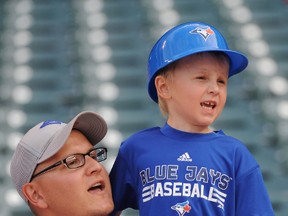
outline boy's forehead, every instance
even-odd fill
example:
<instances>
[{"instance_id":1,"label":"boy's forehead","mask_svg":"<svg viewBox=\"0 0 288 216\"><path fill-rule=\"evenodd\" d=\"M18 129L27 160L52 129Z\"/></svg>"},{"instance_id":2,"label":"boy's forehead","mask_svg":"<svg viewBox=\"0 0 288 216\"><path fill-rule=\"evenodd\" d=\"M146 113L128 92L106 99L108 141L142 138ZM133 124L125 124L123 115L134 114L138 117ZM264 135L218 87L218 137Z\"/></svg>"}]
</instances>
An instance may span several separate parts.
<instances>
[{"instance_id":1,"label":"boy's forehead","mask_svg":"<svg viewBox=\"0 0 288 216\"><path fill-rule=\"evenodd\" d=\"M178 61L177 67L180 68L193 67L199 67L203 69L207 68L205 67L209 68L209 65L215 66L219 65L222 72L228 75L229 71L229 58L224 54L220 54L219 52L219 55L210 53L208 52L204 52L202 53L195 54L188 56L187 56L179 60Z\"/></svg>"},{"instance_id":2,"label":"boy's forehead","mask_svg":"<svg viewBox=\"0 0 288 216\"><path fill-rule=\"evenodd\" d=\"M224 60L229 61L229 57L223 52L214 52L208 51L210 52L201 52L193 54L190 55L183 58L181 59L201 58L205 58L210 57L215 59L218 60L218 59L222 61ZM181 60L180 58L179 62Z\"/></svg>"},{"instance_id":3,"label":"boy's forehead","mask_svg":"<svg viewBox=\"0 0 288 216\"><path fill-rule=\"evenodd\" d=\"M219 53L203 52L200 53L198 53L187 56L177 61L183 64L184 63L193 63L195 61L204 60L211 59L215 60L221 64L225 65L228 64L229 66L229 58L225 53L217 52Z\"/></svg>"}]
</instances>

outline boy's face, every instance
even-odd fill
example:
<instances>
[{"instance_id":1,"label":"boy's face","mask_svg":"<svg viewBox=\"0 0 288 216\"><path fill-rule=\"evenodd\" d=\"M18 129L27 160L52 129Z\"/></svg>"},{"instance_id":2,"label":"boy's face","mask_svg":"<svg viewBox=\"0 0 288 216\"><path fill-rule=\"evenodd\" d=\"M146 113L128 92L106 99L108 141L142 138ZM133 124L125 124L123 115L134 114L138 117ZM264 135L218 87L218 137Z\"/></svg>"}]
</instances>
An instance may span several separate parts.
<instances>
[{"instance_id":1,"label":"boy's face","mask_svg":"<svg viewBox=\"0 0 288 216\"><path fill-rule=\"evenodd\" d=\"M169 113L168 122L171 126L184 131L204 133L210 131L209 126L213 123L223 110L226 101L227 93L227 88L229 65L228 61L219 60L212 55L205 53L207 54L193 55L184 58L179 61L172 76L166 79L167 83L168 96L166 99Z\"/></svg>"}]
</instances>

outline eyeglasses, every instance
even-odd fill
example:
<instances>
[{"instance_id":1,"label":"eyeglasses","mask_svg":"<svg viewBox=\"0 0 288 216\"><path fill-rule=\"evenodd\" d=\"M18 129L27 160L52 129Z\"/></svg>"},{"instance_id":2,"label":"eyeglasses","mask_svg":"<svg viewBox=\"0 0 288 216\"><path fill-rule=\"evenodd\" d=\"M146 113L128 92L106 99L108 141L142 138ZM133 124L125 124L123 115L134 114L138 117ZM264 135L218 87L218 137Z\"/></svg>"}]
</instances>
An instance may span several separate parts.
<instances>
[{"instance_id":1,"label":"eyeglasses","mask_svg":"<svg viewBox=\"0 0 288 216\"><path fill-rule=\"evenodd\" d=\"M56 167L62 164L63 164L69 169L75 169L81 167L85 165L85 156L87 156L87 155L92 158L99 162L101 162L107 159L107 148L101 147L97 148L94 148L85 154L77 153L69 156L64 159L53 164L39 172L31 177L31 181L38 176L43 174Z\"/></svg>"}]
</instances>

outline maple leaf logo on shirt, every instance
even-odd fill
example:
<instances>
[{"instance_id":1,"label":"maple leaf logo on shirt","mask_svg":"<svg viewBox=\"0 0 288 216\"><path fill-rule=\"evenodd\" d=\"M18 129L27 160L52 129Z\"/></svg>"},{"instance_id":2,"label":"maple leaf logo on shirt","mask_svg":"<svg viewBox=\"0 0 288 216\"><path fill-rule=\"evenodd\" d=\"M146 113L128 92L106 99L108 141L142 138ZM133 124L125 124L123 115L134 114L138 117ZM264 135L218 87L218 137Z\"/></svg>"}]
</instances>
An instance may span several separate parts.
<instances>
[{"instance_id":1,"label":"maple leaf logo on shirt","mask_svg":"<svg viewBox=\"0 0 288 216\"><path fill-rule=\"evenodd\" d=\"M174 210L178 213L179 216L183 216L185 213L189 213L191 209L191 206L189 205L189 201L185 201L185 202L175 204L175 205L170 208Z\"/></svg>"}]
</instances>

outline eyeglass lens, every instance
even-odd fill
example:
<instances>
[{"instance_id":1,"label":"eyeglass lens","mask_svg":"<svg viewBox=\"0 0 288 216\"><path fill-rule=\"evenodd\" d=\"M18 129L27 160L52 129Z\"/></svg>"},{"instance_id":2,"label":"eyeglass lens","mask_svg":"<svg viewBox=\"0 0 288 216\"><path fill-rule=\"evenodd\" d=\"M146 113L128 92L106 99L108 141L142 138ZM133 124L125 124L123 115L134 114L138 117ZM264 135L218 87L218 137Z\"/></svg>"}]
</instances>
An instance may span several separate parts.
<instances>
[{"instance_id":1,"label":"eyeglass lens","mask_svg":"<svg viewBox=\"0 0 288 216\"><path fill-rule=\"evenodd\" d=\"M104 161L107 157L107 149L105 148L96 148L98 149L94 149L85 154L75 154L68 157L64 160L64 162L67 166L67 167L71 169L76 168L77 168L84 165L85 163L85 156L87 155L96 160L99 162Z\"/></svg>"}]
</instances>

